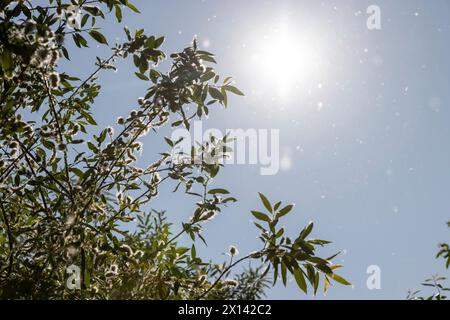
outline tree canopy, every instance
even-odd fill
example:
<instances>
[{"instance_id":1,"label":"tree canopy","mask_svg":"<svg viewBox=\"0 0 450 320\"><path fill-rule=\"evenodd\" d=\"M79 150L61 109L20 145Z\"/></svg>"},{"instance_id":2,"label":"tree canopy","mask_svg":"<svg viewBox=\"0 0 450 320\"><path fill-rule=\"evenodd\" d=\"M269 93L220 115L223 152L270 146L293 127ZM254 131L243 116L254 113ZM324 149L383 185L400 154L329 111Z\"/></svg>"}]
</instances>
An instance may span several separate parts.
<instances>
[{"instance_id":1,"label":"tree canopy","mask_svg":"<svg viewBox=\"0 0 450 320\"><path fill-rule=\"evenodd\" d=\"M174 161L169 150L181 142L166 138L169 151L159 154L155 151L156 160L143 167L136 166L144 135L156 134L165 126L189 128L192 119L201 119L213 112L215 105L227 106L229 94L243 95L229 77L222 78L214 69L214 55L197 47L196 41L179 52L168 55L172 66L167 73L160 71L157 64L167 57L162 48L165 37L146 34L144 30L123 30L127 41L113 44L96 25L99 19L121 24L123 10L140 11L127 0L50 0L37 5L30 1L0 1L0 298L53 299L254 299L263 297L265 290L280 279L285 286L290 274L302 291L316 293L320 285L327 291L331 282L350 285L334 271L342 266L331 262L334 257L318 257L317 248L328 245L329 241L312 238L313 222L301 228L296 236L287 235L279 222L294 209L293 205L270 201L264 194L259 194L262 210L251 212L261 244L254 252L239 253L237 247L229 247L229 260L217 262L203 259L197 253L197 246L208 240L201 235L208 222L236 200L227 189L211 185L223 165L206 161ZM113 70L118 59L131 59L136 67L135 75L147 84L147 89L136 101L135 107L109 127L101 128L93 116L96 99L102 90L98 77L102 71ZM191 198L196 207L189 220L178 226L167 222L168 211L152 206L162 184L174 185L174 192ZM60 68L60 60L65 59L70 63L72 49L95 50L93 43L108 47L112 54L106 57L97 57L90 75L82 79ZM226 154L228 150L222 146L228 137L210 139L186 155L191 160ZM254 267L242 270L234 268L249 260L255 260ZM189 240L178 241L186 235Z\"/></svg>"}]
</instances>

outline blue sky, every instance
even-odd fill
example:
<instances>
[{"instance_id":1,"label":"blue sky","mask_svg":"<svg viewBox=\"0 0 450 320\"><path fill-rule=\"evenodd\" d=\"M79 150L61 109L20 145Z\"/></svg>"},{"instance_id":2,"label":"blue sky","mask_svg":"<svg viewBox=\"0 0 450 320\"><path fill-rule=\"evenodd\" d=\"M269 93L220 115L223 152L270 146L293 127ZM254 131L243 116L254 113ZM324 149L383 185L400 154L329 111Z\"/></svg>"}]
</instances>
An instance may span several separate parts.
<instances>
[{"instance_id":1,"label":"blue sky","mask_svg":"<svg viewBox=\"0 0 450 320\"><path fill-rule=\"evenodd\" d=\"M257 165L230 165L223 170L213 185L229 189L239 200L206 226L207 246L198 248L203 257L221 261L230 243L237 245L242 254L260 248L249 211L260 207L257 191L263 192L271 199L295 203L295 211L284 222L292 235L312 219L316 225L313 236L334 241L332 248L322 250L324 254L345 250L337 260L345 265L341 273L354 284L354 288L337 286L331 288L326 298L347 299L403 299L409 289L418 288L421 281L432 273L446 274L442 263L434 259L438 242L449 239L445 222L449 219L450 161L449 127L450 69L448 36L450 29L450 2L443 0L427 1L278 1L192 0L134 1L142 14L126 13L123 21L130 29L145 28L147 33L167 36L163 48L168 53L182 50L196 34L201 46L216 54L219 74L234 76L237 85L247 96L230 98L228 109L214 108L204 126L223 130L237 128L280 129L280 153L286 164L276 176L261 176ZM101 125L113 124L119 115L127 114L135 104L136 98L144 94L146 84L134 76L134 67L129 63L119 63L118 72L103 73L99 79L104 89L93 110ZM277 39L277 31L281 24L289 27L289 42L295 44L295 52L281 52L279 59L273 59L273 64L286 68L285 61L300 55L304 73L294 74L286 70L291 78L288 92L280 93L280 71L268 79L266 70L277 69L272 65L254 64L254 56L263 54L267 44ZM182 194L162 194L153 205L156 209L167 208L170 219L176 223L188 219L193 211L193 199ZM74 50L72 62L64 65L75 74L83 76L93 69L92 54L108 55L104 47L87 53ZM268 298L307 299L291 281L286 288L278 286L268 292ZM148 135L144 140L143 164L155 153L166 150L162 137ZM369 290L366 286L366 267L377 264L381 269L381 290ZM368 30L366 8L374 3L381 8L382 30ZM123 37L122 27L109 21L103 29L111 39ZM318 59L321 67L312 71L307 67Z\"/></svg>"}]
</instances>

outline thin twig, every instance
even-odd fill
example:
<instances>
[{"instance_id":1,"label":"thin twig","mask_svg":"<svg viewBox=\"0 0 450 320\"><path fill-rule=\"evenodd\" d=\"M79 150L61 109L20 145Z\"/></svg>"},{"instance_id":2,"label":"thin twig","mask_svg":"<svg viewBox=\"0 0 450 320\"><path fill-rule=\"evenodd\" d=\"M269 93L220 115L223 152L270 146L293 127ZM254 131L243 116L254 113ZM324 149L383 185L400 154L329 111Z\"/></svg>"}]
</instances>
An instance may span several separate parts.
<instances>
[{"instance_id":1,"label":"thin twig","mask_svg":"<svg viewBox=\"0 0 450 320\"><path fill-rule=\"evenodd\" d=\"M205 297L220 281L225 274L235 266L241 262L252 257L253 254L250 254L232 263L226 268L224 270L219 276L213 284L202 294L195 299L195 300L199 300Z\"/></svg>"},{"instance_id":2,"label":"thin twig","mask_svg":"<svg viewBox=\"0 0 450 320\"><path fill-rule=\"evenodd\" d=\"M39 163L32 153L25 149L26 150L24 150L24 146L20 140L16 138L13 139L18 142L21 147L22 150L25 151L25 153L29 155L32 160L52 179L58 186L62 188L62 189L66 194L66 195L70 197L70 193L69 192L65 187L65 186L58 181L59 180L55 178L53 174L48 171L45 167L40 164Z\"/></svg>"},{"instance_id":3,"label":"thin twig","mask_svg":"<svg viewBox=\"0 0 450 320\"><path fill-rule=\"evenodd\" d=\"M60 144L64 144L61 125L60 124L58 113L56 112L55 103L49 87L45 78L43 75L43 79L44 85L46 89L49 101L49 105L50 109L53 114L59 138L59 142ZM73 190L70 178L68 160L67 149L65 145L64 146L63 155L65 168L64 169L69 190L69 196L72 203L73 205L74 203L73 194Z\"/></svg>"},{"instance_id":4,"label":"thin twig","mask_svg":"<svg viewBox=\"0 0 450 320\"><path fill-rule=\"evenodd\" d=\"M9 257L9 263L8 265L6 278L8 278L11 273L12 269L13 262L14 244L14 239L12 233L7 215L2 201L0 201L0 207L2 212L3 220L4 220L8 235L9 248L10 252Z\"/></svg>"}]
</instances>

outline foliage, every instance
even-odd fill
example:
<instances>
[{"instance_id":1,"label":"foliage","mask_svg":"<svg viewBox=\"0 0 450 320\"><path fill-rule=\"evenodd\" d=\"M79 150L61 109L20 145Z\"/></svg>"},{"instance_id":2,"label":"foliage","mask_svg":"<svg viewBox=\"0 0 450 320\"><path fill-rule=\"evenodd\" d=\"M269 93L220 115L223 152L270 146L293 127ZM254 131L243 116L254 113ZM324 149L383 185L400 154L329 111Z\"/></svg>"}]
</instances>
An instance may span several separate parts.
<instances>
[{"instance_id":1,"label":"foliage","mask_svg":"<svg viewBox=\"0 0 450 320\"><path fill-rule=\"evenodd\" d=\"M420 290L412 292L409 292L407 298L409 300L446 300L447 298L446 294L444 293L450 291L450 288L448 288L444 287L443 283L446 279L445 277L435 276L430 277L432 278L427 279L421 284L422 286L432 288L434 292L433 294L425 297L417 295L421 292Z\"/></svg>"},{"instance_id":2,"label":"foliage","mask_svg":"<svg viewBox=\"0 0 450 320\"><path fill-rule=\"evenodd\" d=\"M447 298L446 292L450 292L450 288L445 286L446 277L439 276L434 274L432 277L425 280L421 285L427 288L432 288L433 292L431 295L425 296L420 296L419 294L422 290L412 291L408 292L407 300L446 300ZM439 250L436 256L437 259L441 257L446 260L445 264L445 268L448 269L450 264L450 256L449 245L445 243L439 243ZM446 223L450 228L450 221Z\"/></svg>"},{"instance_id":3,"label":"foliage","mask_svg":"<svg viewBox=\"0 0 450 320\"><path fill-rule=\"evenodd\" d=\"M446 269L448 269L450 265L450 248L449 244L445 243L440 243L439 246L439 250L436 256L436 258L443 258L445 261L445 265ZM448 223L447 221L447 225L450 229L450 220Z\"/></svg>"},{"instance_id":4,"label":"foliage","mask_svg":"<svg viewBox=\"0 0 450 320\"><path fill-rule=\"evenodd\" d=\"M211 66L215 61L213 54L199 49L195 41L182 51L170 55L171 67L167 73L158 71L158 63L167 57L161 49L165 37L147 36L142 28L133 32L124 27L126 42L112 45L97 26L97 19L107 19L112 13L119 24L122 20L122 10L129 9L137 13L138 9L127 0L49 0L45 6L35 5L29 1L1 1L0 5L0 236L0 297L36 299L209 299L218 298L239 299L262 298L270 271L274 284L280 276L285 286L289 272L306 294L309 282L315 294L322 274L326 291L331 280L346 285L350 283L333 272L341 265L331 265L332 256L324 260L316 255L317 247L327 245L329 241L308 238L314 226L309 223L296 238L287 237L278 225L280 220L292 210L293 205L271 204L264 194L260 197L266 212L253 211L262 244L261 249L236 260L237 248L229 248L230 260L222 264L204 261L197 255L198 241L206 242L201 232L205 225L227 205L236 201L226 189L209 187L223 165L206 160L228 153L223 146L228 137L219 140L214 138L184 155L188 161L174 161L170 152L155 153L158 158L142 168L135 164L144 145L139 141L147 134L156 134L166 125L188 127L194 118L203 119L216 104L227 106L229 93L242 95L229 77L222 80ZM97 77L101 70L114 70L116 60L131 58L136 68L136 76L148 84L148 88L127 116L118 118L115 127L99 128L91 111L101 90ZM167 221L165 212L152 209L152 201L156 198L163 183L174 184L174 192L184 191L187 196L193 197L196 207L190 220L183 223L177 233L172 233L175 228ZM108 58L97 57L94 71L82 80L57 68L60 59L70 59L73 45L81 49L87 49L93 42L109 47L111 54ZM257 260L258 267L233 276L237 279L225 279L238 264L246 260ZM68 266L80 267L80 290L68 288ZM192 243L183 247L176 241L186 234ZM166 138L167 145L171 148L181 142Z\"/></svg>"},{"instance_id":5,"label":"foliage","mask_svg":"<svg viewBox=\"0 0 450 320\"><path fill-rule=\"evenodd\" d=\"M221 289L217 289L217 291L209 296L210 299L225 299L248 300L260 299L264 298L266 289L270 288L270 281L264 271L262 266L258 266L257 268L250 268L246 269L241 273L237 275L235 279L226 279ZM217 272L219 272L223 269L223 265L217 266Z\"/></svg>"}]
</instances>

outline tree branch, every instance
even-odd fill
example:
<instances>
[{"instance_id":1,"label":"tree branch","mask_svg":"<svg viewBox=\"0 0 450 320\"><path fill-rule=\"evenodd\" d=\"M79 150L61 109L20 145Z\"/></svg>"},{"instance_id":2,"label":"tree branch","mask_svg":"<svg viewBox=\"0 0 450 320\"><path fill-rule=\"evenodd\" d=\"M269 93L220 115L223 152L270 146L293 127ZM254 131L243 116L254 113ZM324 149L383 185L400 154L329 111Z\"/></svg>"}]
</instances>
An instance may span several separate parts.
<instances>
[{"instance_id":1,"label":"tree branch","mask_svg":"<svg viewBox=\"0 0 450 320\"><path fill-rule=\"evenodd\" d=\"M254 253L251 253L238 260L233 263L232 263L226 268L224 270L219 276L213 284L202 294L195 299L195 300L199 300L205 297L213 288L217 286L217 285L225 274L235 266L241 262L248 259L252 257Z\"/></svg>"}]
</instances>

